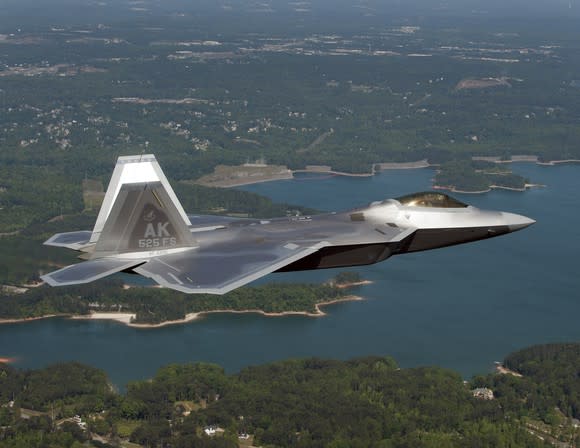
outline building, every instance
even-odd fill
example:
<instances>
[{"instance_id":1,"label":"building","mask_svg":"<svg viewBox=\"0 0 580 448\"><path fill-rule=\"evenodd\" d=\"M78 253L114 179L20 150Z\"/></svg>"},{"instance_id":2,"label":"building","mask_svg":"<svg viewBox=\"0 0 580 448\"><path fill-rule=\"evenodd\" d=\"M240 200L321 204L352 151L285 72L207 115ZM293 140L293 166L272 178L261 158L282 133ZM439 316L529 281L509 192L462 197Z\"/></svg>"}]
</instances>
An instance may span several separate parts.
<instances>
[{"instance_id":1,"label":"building","mask_svg":"<svg viewBox=\"0 0 580 448\"><path fill-rule=\"evenodd\" d=\"M475 398L486 400L492 400L494 399L494 395L492 390L488 388L477 388L472 390L472 393Z\"/></svg>"}]
</instances>

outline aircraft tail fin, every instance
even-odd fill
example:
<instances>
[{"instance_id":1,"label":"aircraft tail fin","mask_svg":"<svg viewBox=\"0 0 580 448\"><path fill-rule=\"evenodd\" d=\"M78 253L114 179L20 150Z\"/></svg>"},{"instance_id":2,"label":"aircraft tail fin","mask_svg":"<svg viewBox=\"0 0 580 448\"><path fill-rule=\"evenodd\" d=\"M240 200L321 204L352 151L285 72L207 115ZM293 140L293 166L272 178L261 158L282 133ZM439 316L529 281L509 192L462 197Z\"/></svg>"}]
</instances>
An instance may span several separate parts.
<instances>
[{"instance_id":1,"label":"aircraft tail fin","mask_svg":"<svg viewBox=\"0 0 580 448\"><path fill-rule=\"evenodd\" d=\"M110 182L93 231L82 231L57 234L45 242L46 245L69 248L87 253L80 257L88 260L42 276L41 278L51 285L68 285L86 283L122 271L129 270L144 263L153 255L168 254L180 249L195 247L196 243L189 228L190 221L154 156L150 155L119 157Z\"/></svg>"},{"instance_id":2,"label":"aircraft tail fin","mask_svg":"<svg viewBox=\"0 0 580 448\"><path fill-rule=\"evenodd\" d=\"M90 243L95 243L93 258L130 252L155 251L194 246L195 242L189 229L191 223L158 163L153 155L119 157L90 239Z\"/></svg>"},{"instance_id":3,"label":"aircraft tail fin","mask_svg":"<svg viewBox=\"0 0 580 448\"><path fill-rule=\"evenodd\" d=\"M115 202L122 186L140 183L155 182L160 182L167 192L172 203L174 203L182 219L187 226L191 225L190 221L182 207L156 159L152 153L146 155L124 156L119 157L114 170L96 222L89 242L95 243L98 240Z\"/></svg>"}]
</instances>

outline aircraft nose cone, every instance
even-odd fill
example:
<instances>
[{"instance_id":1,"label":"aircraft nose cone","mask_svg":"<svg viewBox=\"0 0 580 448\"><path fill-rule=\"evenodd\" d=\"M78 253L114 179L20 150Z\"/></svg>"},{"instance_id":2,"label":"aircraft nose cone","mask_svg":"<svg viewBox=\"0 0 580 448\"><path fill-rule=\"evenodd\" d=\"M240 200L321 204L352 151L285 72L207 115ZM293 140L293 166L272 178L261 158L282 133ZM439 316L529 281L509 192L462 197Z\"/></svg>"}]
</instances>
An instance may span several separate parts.
<instances>
[{"instance_id":1,"label":"aircraft nose cone","mask_svg":"<svg viewBox=\"0 0 580 448\"><path fill-rule=\"evenodd\" d=\"M506 224L509 228L511 232L517 231L527 227L535 223L536 221L525 216L511 213L506 213L502 213L505 220Z\"/></svg>"}]
</instances>

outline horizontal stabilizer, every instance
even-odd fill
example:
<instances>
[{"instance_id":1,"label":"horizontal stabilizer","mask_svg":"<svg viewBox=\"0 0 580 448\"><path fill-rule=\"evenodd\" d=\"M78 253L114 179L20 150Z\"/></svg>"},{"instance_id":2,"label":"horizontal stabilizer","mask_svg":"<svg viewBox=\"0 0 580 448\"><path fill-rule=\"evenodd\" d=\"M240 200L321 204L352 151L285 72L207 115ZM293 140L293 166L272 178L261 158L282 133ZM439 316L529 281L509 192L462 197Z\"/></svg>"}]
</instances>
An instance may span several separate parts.
<instances>
[{"instance_id":1,"label":"horizontal stabilizer","mask_svg":"<svg viewBox=\"0 0 580 448\"><path fill-rule=\"evenodd\" d=\"M90 239L92 232L90 231L77 231L75 232L59 233L54 235L46 241L45 240L44 245L51 246L59 247L63 247L75 250L80 250L89 244Z\"/></svg>"},{"instance_id":2,"label":"horizontal stabilizer","mask_svg":"<svg viewBox=\"0 0 580 448\"><path fill-rule=\"evenodd\" d=\"M41 279L52 286L64 286L68 285L88 283L107 276L136 266L144 262L141 260L133 260L110 258L102 258L91 260L68 266L61 269L42 276Z\"/></svg>"}]
</instances>

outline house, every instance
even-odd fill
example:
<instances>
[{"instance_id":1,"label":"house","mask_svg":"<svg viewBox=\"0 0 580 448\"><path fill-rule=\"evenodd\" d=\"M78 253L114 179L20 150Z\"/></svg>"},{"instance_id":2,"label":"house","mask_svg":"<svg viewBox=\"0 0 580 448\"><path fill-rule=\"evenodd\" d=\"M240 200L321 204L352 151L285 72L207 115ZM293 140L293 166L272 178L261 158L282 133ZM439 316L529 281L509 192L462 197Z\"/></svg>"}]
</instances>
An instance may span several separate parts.
<instances>
[{"instance_id":1,"label":"house","mask_svg":"<svg viewBox=\"0 0 580 448\"><path fill-rule=\"evenodd\" d=\"M477 388L473 390L472 389L472 393L475 398L486 400L492 400L494 399L494 395L492 390L488 388Z\"/></svg>"},{"instance_id":2,"label":"house","mask_svg":"<svg viewBox=\"0 0 580 448\"><path fill-rule=\"evenodd\" d=\"M203 431L206 435L211 437L216 435L219 433L224 433L225 430L216 425L208 425L210 426L206 426Z\"/></svg>"}]
</instances>

